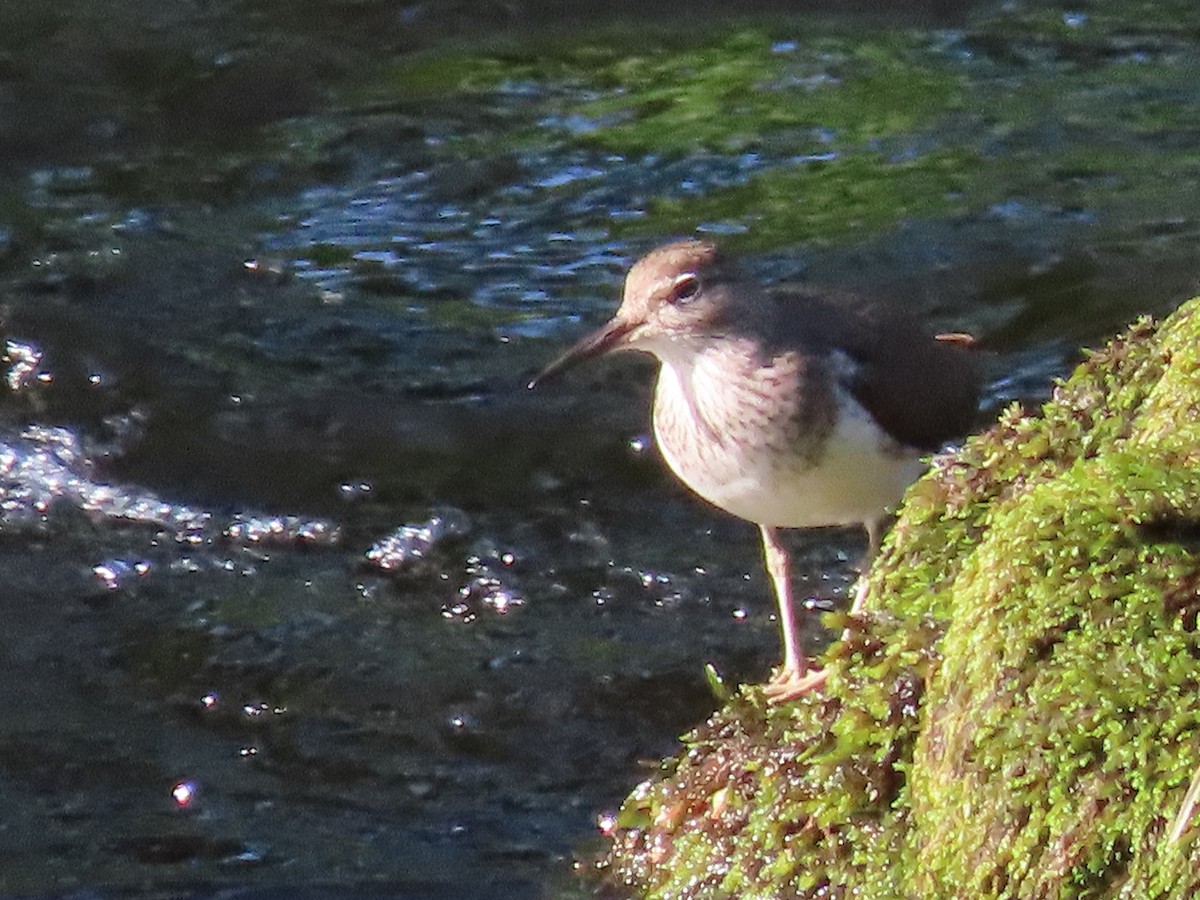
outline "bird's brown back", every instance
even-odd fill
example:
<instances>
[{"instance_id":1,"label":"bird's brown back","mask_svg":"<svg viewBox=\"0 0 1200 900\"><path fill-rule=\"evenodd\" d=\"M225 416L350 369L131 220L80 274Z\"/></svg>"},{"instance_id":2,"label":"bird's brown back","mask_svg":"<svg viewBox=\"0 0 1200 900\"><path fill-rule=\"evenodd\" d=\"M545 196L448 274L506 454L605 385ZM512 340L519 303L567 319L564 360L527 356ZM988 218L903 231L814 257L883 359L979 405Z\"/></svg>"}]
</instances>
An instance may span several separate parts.
<instances>
[{"instance_id":1,"label":"bird's brown back","mask_svg":"<svg viewBox=\"0 0 1200 900\"><path fill-rule=\"evenodd\" d=\"M752 328L762 338L765 357L799 348L818 356L840 351L850 363L844 375L843 385L891 436L907 446L929 451L970 431L976 419L981 383L979 354L965 340L940 340L904 311L870 303L854 294L793 289L779 292L741 291L747 302L727 319L726 329Z\"/></svg>"}]
</instances>

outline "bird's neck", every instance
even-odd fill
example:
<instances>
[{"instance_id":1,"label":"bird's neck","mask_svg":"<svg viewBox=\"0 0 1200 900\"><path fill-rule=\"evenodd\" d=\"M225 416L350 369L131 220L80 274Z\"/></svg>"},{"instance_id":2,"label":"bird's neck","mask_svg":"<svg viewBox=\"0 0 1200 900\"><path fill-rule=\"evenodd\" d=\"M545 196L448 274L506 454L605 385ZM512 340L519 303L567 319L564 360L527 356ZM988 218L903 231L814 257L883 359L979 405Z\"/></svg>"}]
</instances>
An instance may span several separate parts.
<instances>
[{"instance_id":1,"label":"bird's neck","mask_svg":"<svg viewBox=\"0 0 1200 900\"><path fill-rule=\"evenodd\" d=\"M760 407L758 387L771 370L769 366L764 368L749 343L730 339L707 339L703 341L677 341L666 347L656 348L655 354L660 361L660 371L655 392L655 415L669 417L681 423L685 422L708 439L722 441L733 428L741 428L746 419L755 417Z\"/></svg>"}]
</instances>

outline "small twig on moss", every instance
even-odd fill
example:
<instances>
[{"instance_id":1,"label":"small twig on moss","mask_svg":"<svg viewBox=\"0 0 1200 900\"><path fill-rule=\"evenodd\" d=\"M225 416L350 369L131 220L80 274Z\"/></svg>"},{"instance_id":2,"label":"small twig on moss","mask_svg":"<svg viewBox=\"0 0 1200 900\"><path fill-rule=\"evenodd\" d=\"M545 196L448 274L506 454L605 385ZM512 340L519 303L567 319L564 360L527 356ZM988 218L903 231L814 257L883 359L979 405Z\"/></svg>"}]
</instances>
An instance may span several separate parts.
<instances>
[{"instance_id":1,"label":"small twig on moss","mask_svg":"<svg viewBox=\"0 0 1200 900\"><path fill-rule=\"evenodd\" d=\"M1168 844L1174 844L1178 842L1191 821L1198 801L1200 801L1200 767L1198 767L1194 775L1181 807L1174 820L1168 836Z\"/></svg>"}]
</instances>

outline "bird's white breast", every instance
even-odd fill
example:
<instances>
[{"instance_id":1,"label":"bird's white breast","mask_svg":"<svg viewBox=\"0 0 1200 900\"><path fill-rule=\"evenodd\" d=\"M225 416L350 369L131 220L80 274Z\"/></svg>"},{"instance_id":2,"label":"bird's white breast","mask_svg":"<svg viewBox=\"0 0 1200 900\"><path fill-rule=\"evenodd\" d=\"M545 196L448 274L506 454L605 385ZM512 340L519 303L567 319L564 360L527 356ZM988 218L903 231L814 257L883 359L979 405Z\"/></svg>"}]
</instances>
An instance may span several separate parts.
<instances>
[{"instance_id":1,"label":"bird's white breast","mask_svg":"<svg viewBox=\"0 0 1200 900\"><path fill-rule=\"evenodd\" d=\"M715 355L698 354L676 359L664 354L655 393L653 424L659 450L674 473L697 494L728 512L752 522L779 527L816 527L873 521L898 502L907 486L924 470L916 450L900 447L877 426L866 410L831 379L821 383L828 401L836 398L839 412L830 420L797 415L787 391L779 404L778 369L789 361L777 359L775 367L763 367L742 358L742 369Z\"/></svg>"}]
</instances>

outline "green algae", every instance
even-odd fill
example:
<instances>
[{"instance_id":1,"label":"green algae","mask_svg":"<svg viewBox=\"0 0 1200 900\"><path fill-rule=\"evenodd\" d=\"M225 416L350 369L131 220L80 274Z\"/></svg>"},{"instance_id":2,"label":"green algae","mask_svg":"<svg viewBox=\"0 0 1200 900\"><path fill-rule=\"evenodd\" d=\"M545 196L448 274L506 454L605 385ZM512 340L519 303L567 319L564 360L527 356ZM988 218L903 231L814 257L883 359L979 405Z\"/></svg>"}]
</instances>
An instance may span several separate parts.
<instances>
[{"instance_id":1,"label":"green algae","mask_svg":"<svg viewBox=\"0 0 1200 900\"><path fill-rule=\"evenodd\" d=\"M1194 6L1102 2L1077 12L1009 5L973 15L961 31L817 28L798 18L700 25L687 31L618 27L454 47L405 56L370 72L340 95L349 108L401 111L425 119L478 118L473 137L447 139L434 153L438 158L485 159L506 155L585 154L613 161L691 161L681 184L629 186L638 214L603 222L619 238L716 229L744 249L769 249L801 242L838 243L886 230L907 219L1048 216L1099 228L1096 240L1122 242L1141 228L1163 237L1195 234L1194 211L1200 180L1193 150L1200 123L1194 38L1200 29ZM742 157L742 171L705 178L713 159Z\"/></svg>"},{"instance_id":2,"label":"green algae","mask_svg":"<svg viewBox=\"0 0 1200 900\"><path fill-rule=\"evenodd\" d=\"M1200 762L1200 634L1200 377L1200 298L1160 324L1143 319L1079 366L1036 417L1010 408L993 428L944 458L912 490L869 580L868 616L827 652L828 690L780 709L765 706L758 689L746 688L686 741L686 751L627 799L607 862L610 877L645 896L745 896L996 897L1190 897L1196 888L1200 847L1193 827L1175 844L1165 837Z\"/></svg>"},{"instance_id":3,"label":"green algae","mask_svg":"<svg viewBox=\"0 0 1200 900\"><path fill-rule=\"evenodd\" d=\"M1096 2L1077 12L1012 5L974 13L959 31L859 27L797 16L714 18L680 29L643 23L479 36L418 50L355 52L338 66L314 50L317 65L301 71L274 68L269 60L309 54L181 55L173 41L120 41L104 54L111 85L106 101L117 121L167 117L172 127L138 126L147 138L130 157L92 159L88 190L117 201L143 203L238 202L248 195L282 195L313 182L353 178L362 155L382 154L397 171L446 169L435 181L470 203L515 189L539 193L545 207L575 195L588 210L579 225L638 240L700 229L731 233L729 243L753 250L867 239L908 220L1055 219L1095 231L1086 238L1095 244L1157 248L1194 239L1200 180L1194 149L1200 130L1200 64L1192 46L1200 24L1193 4ZM617 189L587 199L588 183L529 185L529 158L567 167L583 159L612 169ZM301 27L282 46L304 46L303 17L271 8L252 20ZM190 118L195 108L222 110L237 100L234 130ZM71 18L18 12L15 33L61 26ZM246 83L257 86L264 77L279 99L240 108ZM672 170L659 183L639 181L641 166ZM17 47L13 64L20 70L33 64Z\"/></svg>"},{"instance_id":4,"label":"green algae","mask_svg":"<svg viewBox=\"0 0 1200 900\"><path fill-rule=\"evenodd\" d=\"M639 217L607 223L613 235L628 236L684 232L708 225L758 234L730 239L745 246L775 246L784 241L834 241L888 227L906 218L928 218L974 212L1003 196L999 189L979 185L981 171L991 176L976 147L942 146L932 136L947 127L949 114L969 104L961 71L929 46L929 36L913 31L875 31L862 35L814 34L795 39L796 23L723 31L701 30L684 40L648 33L623 33L619 42L594 33L544 46L534 41L519 46L426 53L398 61L344 97L351 106L375 108L392 105L434 116L487 103L486 126L474 139L449 141L440 153L466 159L511 154L577 151L628 158L696 158L697 174L705 169L703 154L747 154L749 173L726 186L679 195L650 194Z\"/></svg>"},{"instance_id":5,"label":"green algae","mask_svg":"<svg viewBox=\"0 0 1200 900\"><path fill-rule=\"evenodd\" d=\"M376 72L374 78L345 93L344 102L360 106L389 105L437 111L450 104L524 95L536 101L538 125L494 108L490 114L502 124L498 135L490 134L478 148L494 147L497 136L506 150L535 149L551 142L630 156L653 154L688 155L702 149L719 152L794 151L799 147L852 146L929 127L963 102L960 74L928 51L928 40L918 32L873 32L867 38L825 35L798 41L777 41L777 35L795 33L792 28L739 27L731 32L705 28L681 41L677 33L623 31L618 38L595 32L547 45L533 41L498 49L479 48L406 57Z\"/></svg>"},{"instance_id":6,"label":"green algae","mask_svg":"<svg viewBox=\"0 0 1200 900\"><path fill-rule=\"evenodd\" d=\"M965 214L989 198L982 189L964 190L973 157L969 152L943 150L907 160L891 160L880 154L860 154L833 161L814 161L798 167L771 170L745 183L713 191L699 199L661 199L650 202L648 220L636 221L616 230L641 234L649 228L648 222L667 233L685 233L704 223L737 223L745 228L747 236L729 240L743 249L765 249L778 241L781 234L813 246L836 244L853 235L876 234L904 218L950 217Z\"/></svg>"},{"instance_id":7,"label":"green algae","mask_svg":"<svg viewBox=\"0 0 1200 900\"><path fill-rule=\"evenodd\" d=\"M798 44L794 51L781 55L768 35L751 30L691 51L625 58L611 73L626 89L584 104L578 111L598 124L583 135L586 142L622 153L681 152L699 146L734 151L760 146L765 136L781 132L795 137L816 130L830 130L838 143L858 143L919 129L963 101L957 76L930 59L915 35L881 33L860 42L827 37Z\"/></svg>"}]
</instances>

